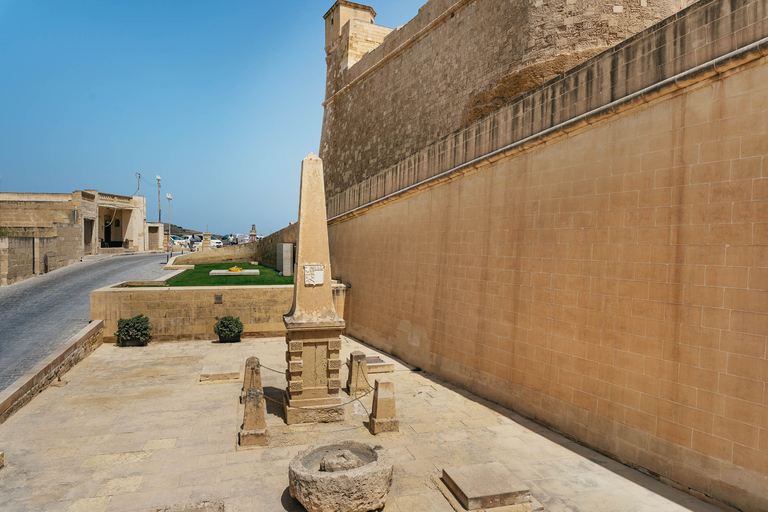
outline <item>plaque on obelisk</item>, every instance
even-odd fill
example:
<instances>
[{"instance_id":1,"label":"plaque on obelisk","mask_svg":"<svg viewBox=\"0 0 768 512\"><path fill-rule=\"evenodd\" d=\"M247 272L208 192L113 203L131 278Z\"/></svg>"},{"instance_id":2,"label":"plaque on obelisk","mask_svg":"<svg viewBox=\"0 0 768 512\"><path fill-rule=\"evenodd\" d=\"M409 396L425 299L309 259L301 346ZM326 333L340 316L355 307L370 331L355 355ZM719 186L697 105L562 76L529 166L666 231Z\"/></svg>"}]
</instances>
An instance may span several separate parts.
<instances>
[{"instance_id":1,"label":"plaque on obelisk","mask_svg":"<svg viewBox=\"0 0 768 512\"><path fill-rule=\"evenodd\" d=\"M344 421L344 409L339 395L341 362L339 355L341 344L340 335L344 327L344 320L336 313L332 299L332 289L322 160L311 153L302 162L296 264L293 305L291 310L285 317L287 350L286 357L288 365L286 376L288 383L284 405L286 422L290 424L310 422Z\"/></svg>"}]
</instances>

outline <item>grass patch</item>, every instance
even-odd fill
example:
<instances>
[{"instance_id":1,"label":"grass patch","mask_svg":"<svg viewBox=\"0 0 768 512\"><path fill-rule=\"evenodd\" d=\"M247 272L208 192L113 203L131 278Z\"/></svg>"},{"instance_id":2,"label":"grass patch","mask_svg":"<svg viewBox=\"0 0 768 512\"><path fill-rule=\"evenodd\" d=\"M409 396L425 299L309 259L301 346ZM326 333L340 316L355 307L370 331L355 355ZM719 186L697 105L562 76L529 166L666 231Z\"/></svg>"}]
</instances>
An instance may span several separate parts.
<instances>
[{"instance_id":1,"label":"grass patch","mask_svg":"<svg viewBox=\"0 0 768 512\"><path fill-rule=\"evenodd\" d=\"M187 286L226 286L249 285L293 285L293 276L280 276L276 270L259 265L253 265L243 262L241 263L228 263L196 264L194 269L187 270L167 281L168 286L176 287ZM261 272L259 276L209 276L210 270L226 270L235 265L243 269L257 269Z\"/></svg>"}]
</instances>

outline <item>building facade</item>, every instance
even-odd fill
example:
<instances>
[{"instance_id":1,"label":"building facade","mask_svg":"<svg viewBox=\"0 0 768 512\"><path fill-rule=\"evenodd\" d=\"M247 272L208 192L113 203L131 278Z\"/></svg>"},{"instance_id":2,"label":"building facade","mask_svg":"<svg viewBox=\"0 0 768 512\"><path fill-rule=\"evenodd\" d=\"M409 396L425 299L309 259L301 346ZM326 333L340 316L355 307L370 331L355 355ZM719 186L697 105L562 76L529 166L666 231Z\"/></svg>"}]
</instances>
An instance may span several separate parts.
<instances>
[{"instance_id":1,"label":"building facade","mask_svg":"<svg viewBox=\"0 0 768 512\"><path fill-rule=\"evenodd\" d=\"M162 244L162 227L155 226L153 231L146 223L146 207L145 198L141 196L130 197L103 193L93 190L82 190L70 194L0 193L0 284L5 285L80 261L83 256L108 252L116 252L157 250Z\"/></svg>"}]
</instances>

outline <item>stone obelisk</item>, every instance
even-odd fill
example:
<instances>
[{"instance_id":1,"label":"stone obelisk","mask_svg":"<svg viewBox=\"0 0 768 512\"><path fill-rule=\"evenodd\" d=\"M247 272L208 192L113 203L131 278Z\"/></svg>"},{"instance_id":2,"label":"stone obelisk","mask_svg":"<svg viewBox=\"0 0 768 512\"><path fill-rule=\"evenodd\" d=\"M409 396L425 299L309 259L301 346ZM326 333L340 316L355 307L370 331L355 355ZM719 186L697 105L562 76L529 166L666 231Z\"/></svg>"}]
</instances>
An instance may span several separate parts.
<instances>
[{"instance_id":1,"label":"stone obelisk","mask_svg":"<svg viewBox=\"0 0 768 512\"><path fill-rule=\"evenodd\" d=\"M332 299L332 289L322 160L311 153L302 162L299 213L299 230L293 305L291 310L285 317L288 368L286 374L288 383L284 406L287 423L344 421L344 409L339 395L341 362L339 355L341 344L340 335L344 327L344 320L336 313Z\"/></svg>"}]
</instances>

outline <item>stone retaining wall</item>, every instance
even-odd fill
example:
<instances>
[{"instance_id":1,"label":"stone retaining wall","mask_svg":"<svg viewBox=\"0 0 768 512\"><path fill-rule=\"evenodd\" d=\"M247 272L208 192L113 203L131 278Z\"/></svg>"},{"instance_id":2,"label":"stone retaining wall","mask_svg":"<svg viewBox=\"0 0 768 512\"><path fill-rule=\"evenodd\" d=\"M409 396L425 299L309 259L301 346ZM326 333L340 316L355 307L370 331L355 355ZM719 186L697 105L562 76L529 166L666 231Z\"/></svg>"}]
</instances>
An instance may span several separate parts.
<instances>
[{"instance_id":1,"label":"stone retaining wall","mask_svg":"<svg viewBox=\"0 0 768 512\"><path fill-rule=\"evenodd\" d=\"M174 265L189 265L211 263L238 262L251 262L256 257L259 241L242 244L231 245L224 245L220 248L188 253L176 257L174 261Z\"/></svg>"},{"instance_id":2,"label":"stone retaining wall","mask_svg":"<svg viewBox=\"0 0 768 512\"><path fill-rule=\"evenodd\" d=\"M255 286L136 288L125 288L122 283L91 291L91 318L103 318L105 325L105 341L116 342L115 334L119 318L128 318L141 314L149 317L152 330L150 341L206 339L216 339L213 329L217 317L230 316L239 317L244 325L244 335L251 337L271 337L285 335L283 316L290 310L293 298L293 285ZM334 304L339 315L343 317L346 310L347 287L341 284L333 284Z\"/></svg>"},{"instance_id":3,"label":"stone retaining wall","mask_svg":"<svg viewBox=\"0 0 768 512\"><path fill-rule=\"evenodd\" d=\"M0 393L0 423L3 422L75 365L86 357L102 344L104 323L100 320L93 320L89 325L67 341L64 345L42 361L26 374Z\"/></svg>"}]
</instances>

